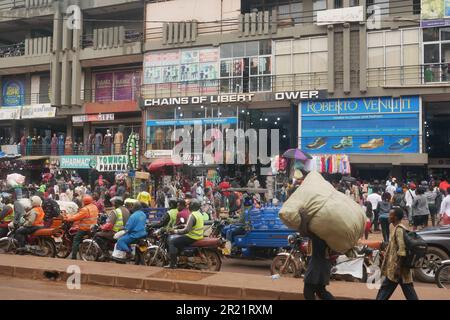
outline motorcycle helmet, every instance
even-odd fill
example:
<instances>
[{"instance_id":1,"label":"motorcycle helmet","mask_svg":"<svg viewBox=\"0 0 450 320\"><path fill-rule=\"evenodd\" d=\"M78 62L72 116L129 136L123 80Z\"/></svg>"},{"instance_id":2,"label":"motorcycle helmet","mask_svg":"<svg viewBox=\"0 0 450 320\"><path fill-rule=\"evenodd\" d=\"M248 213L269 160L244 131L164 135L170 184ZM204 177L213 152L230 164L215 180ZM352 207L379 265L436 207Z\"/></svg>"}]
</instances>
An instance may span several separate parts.
<instances>
[{"instance_id":1,"label":"motorcycle helmet","mask_svg":"<svg viewBox=\"0 0 450 320\"><path fill-rule=\"evenodd\" d=\"M31 200L31 206L34 207L38 207L42 206L42 200L41 198L37 196L32 196L30 200Z\"/></svg>"},{"instance_id":2,"label":"motorcycle helmet","mask_svg":"<svg viewBox=\"0 0 450 320\"><path fill-rule=\"evenodd\" d=\"M199 211L201 207L201 202L196 199L192 199L189 204L189 209L191 212L198 211Z\"/></svg>"},{"instance_id":3,"label":"motorcycle helmet","mask_svg":"<svg viewBox=\"0 0 450 320\"><path fill-rule=\"evenodd\" d=\"M93 203L94 201L93 197L89 195L85 195L84 197L83 195L83 206L86 206Z\"/></svg>"},{"instance_id":4,"label":"motorcycle helmet","mask_svg":"<svg viewBox=\"0 0 450 320\"><path fill-rule=\"evenodd\" d=\"M122 198L123 197L114 196L116 197L111 198L110 200L111 204L115 205L122 206L124 202Z\"/></svg>"},{"instance_id":5,"label":"motorcycle helmet","mask_svg":"<svg viewBox=\"0 0 450 320\"><path fill-rule=\"evenodd\" d=\"M177 199L173 198L169 199L169 209L176 209L178 207L178 203Z\"/></svg>"}]
</instances>

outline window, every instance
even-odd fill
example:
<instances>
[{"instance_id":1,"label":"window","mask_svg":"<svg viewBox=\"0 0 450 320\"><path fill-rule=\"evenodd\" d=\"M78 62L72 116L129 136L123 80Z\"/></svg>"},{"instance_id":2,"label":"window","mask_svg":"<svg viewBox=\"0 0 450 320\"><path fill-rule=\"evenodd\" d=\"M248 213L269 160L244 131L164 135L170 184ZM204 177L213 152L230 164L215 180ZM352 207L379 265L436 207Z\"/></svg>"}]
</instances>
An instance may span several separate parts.
<instances>
[{"instance_id":1,"label":"window","mask_svg":"<svg viewBox=\"0 0 450 320\"><path fill-rule=\"evenodd\" d=\"M324 10L328 9L327 8L326 0L313 0L313 21L315 22L317 19L317 11Z\"/></svg>"},{"instance_id":2,"label":"window","mask_svg":"<svg viewBox=\"0 0 450 320\"><path fill-rule=\"evenodd\" d=\"M435 82L448 81L450 78L449 70L450 58L450 28L425 28L423 31L423 44L424 82Z\"/></svg>"},{"instance_id":3,"label":"window","mask_svg":"<svg viewBox=\"0 0 450 320\"><path fill-rule=\"evenodd\" d=\"M303 5L302 0L250 0L248 1L243 1L242 8L242 13L248 13L255 9L259 11L270 11L276 9L278 13L278 20L281 22L288 22L288 24L295 24L300 23L303 11Z\"/></svg>"},{"instance_id":4,"label":"window","mask_svg":"<svg viewBox=\"0 0 450 320\"><path fill-rule=\"evenodd\" d=\"M223 93L233 93L252 92L271 91L272 59L272 40L263 40L261 41L256 41L228 44L221 46L220 77L220 91ZM222 54L222 48L223 46L226 53Z\"/></svg>"},{"instance_id":5,"label":"window","mask_svg":"<svg viewBox=\"0 0 450 320\"><path fill-rule=\"evenodd\" d=\"M276 91L303 89L325 88L326 84L328 65L328 41L327 37L315 37L296 40L283 40L275 42L275 69L277 77L276 82Z\"/></svg>"},{"instance_id":6,"label":"window","mask_svg":"<svg viewBox=\"0 0 450 320\"><path fill-rule=\"evenodd\" d=\"M367 39L368 51L367 55L368 77L368 86L373 87L383 85L418 84L421 80L419 40L420 29L403 29L401 30L391 30L371 32L367 33Z\"/></svg>"}]
</instances>

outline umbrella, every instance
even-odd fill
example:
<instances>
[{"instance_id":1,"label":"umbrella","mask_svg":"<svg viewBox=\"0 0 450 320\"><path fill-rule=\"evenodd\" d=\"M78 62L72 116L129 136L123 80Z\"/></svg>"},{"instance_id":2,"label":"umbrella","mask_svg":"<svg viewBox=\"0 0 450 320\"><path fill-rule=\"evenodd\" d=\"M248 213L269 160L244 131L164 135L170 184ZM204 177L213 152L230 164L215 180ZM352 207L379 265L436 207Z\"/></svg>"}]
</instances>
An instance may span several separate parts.
<instances>
[{"instance_id":1,"label":"umbrella","mask_svg":"<svg viewBox=\"0 0 450 320\"><path fill-rule=\"evenodd\" d=\"M172 158L166 158L168 159L163 158L162 159L158 159L154 161L148 166L148 170L151 172L157 171L165 167L172 167L181 166L184 164L180 161L171 159Z\"/></svg>"},{"instance_id":2,"label":"umbrella","mask_svg":"<svg viewBox=\"0 0 450 320\"><path fill-rule=\"evenodd\" d=\"M288 149L283 155L283 157L293 159L304 161L309 160L307 159L312 159L312 156L309 154L299 149Z\"/></svg>"}]
</instances>

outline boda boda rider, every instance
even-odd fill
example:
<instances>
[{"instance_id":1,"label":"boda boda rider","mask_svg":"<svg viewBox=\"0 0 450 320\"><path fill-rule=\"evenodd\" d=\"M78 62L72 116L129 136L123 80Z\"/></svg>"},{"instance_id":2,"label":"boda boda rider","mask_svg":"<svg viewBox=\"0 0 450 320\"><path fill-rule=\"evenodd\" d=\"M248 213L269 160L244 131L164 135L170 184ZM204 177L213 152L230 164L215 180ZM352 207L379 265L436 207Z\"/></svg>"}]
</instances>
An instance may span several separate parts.
<instances>
[{"instance_id":1,"label":"boda boda rider","mask_svg":"<svg viewBox=\"0 0 450 320\"><path fill-rule=\"evenodd\" d=\"M12 196L8 196L3 198L3 201L2 201L5 205L0 213L0 238L5 237L6 237L9 231L8 226L14 219L14 212L15 214L13 200Z\"/></svg>"},{"instance_id":2,"label":"boda boda rider","mask_svg":"<svg viewBox=\"0 0 450 320\"><path fill-rule=\"evenodd\" d=\"M123 199L117 196L110 199L111 204L113 205L115 209L109 212L107 219L105 224L101 226L101 230L96 234L98 237L112 241L115 233L123 230L129 218L130 214L129 210L123 206Z\"/></svg>"},{"instance_id":3,"label":"boda boda rider","mask_svg":"<svg viewBox=\"0 0 450 320\"><path fill-rule=\"evenodd\" d=\"M127 256L129 257L131 250L130 245L137 240L138 240L147 236L146 225L147 216L145 214L142 210L143 206L140 202L136 202L134 205L127 223L124 228L125 234L118 239L117 244L117 249L121 251L127 252Z\"/></svg>"},{"instance_id":4,"label":"boda boda rider","mask_svg":"<svg viewBox=\"0 0 450 320\"><path fill-rule=\"evenodd\" d=\"M179 212L178 207L178 203L177 199L171 198L169 201L169 209L163 216L159 222L152 223L150 226L153 228L164 228L168 230L172 229L177 223L177 219Z\"/></svg>"},{"instance_id":5,"label":"boda boda rider","mask_svg":"<svg viewBox=\"0 0 450 320\"><path fill-rule=\"evenodd\" d=\"M77 214L71 216L65 215L63 220L70 222L77 222L79 229L75 235L73 240L72 255L71 259L76 260L79 249L80 244L82 240L85 236L89 234L91 227L96 224L98 219L99 211L97 207L94 203L94 199L89 195L84 195L82 201L83 206Z\"/></svg>"},{"instance_id":6,"label":"boda boda rider","mask_svg":"<svg viewBox=\"0 0 450 320\"><path fill-rule=\"evenodd\" d=\"M31 234L35 232L40 228L44 227L44 220L45 214L42 208L42 200L38 196L34 196L30 198L32 208L23 216L24 220L25 220L21 227L16 231L15 237L19 244L20 249L21 248L25 247L26 241L26 236Z\"/></svg>"},{"instance_id":7,"label":"boda boda rider","mask_svg":"<svg viewBox=\"0 0 450 320\"><path fill-rule=\"evenodd\" d=\"M175 230L171 230L172 235L170 236L168 241L169 247L170 264L164 267L174 269L177 267L177 257L179 250L181 251L184 247L188 246L199 240L202 240L204 237L204 220L202 215L199 210L201 206L200 202L196 199L191 199L189 206L191 213L187 222L186 226L182 229Z\"/></svg>"}]
</instances>

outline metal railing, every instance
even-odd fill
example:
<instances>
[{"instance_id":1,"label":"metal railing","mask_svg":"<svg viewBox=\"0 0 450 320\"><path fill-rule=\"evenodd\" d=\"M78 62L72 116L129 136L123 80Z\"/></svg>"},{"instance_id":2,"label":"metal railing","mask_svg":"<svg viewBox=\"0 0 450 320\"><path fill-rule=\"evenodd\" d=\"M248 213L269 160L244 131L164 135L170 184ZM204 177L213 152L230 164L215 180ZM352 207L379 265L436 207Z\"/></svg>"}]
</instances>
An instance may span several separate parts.
<instances>
[{"instance_id":1,"label":"metal railing","mask_svg":"<svg viewBox=\"0 0 450 320\"><path fill-rule=\"evenodd\" d=\"M367 69L367 81L368 87L372 87L406 85L430 85L442 83L450 83L450 63L436 63L432 64L405 66L370 68Z\"/></svg>"},{"instance_id":2,"label":"metal railing","mask_svg":"<svg viewBox=\"0 0 450 320\"><path fill-rule=\"evenodd\" d=\"M0 47L0 58L14 57L21 56L25 55L25 41L23 41L11 45L1 46Z\"/></svg>"},{"instance_id":3,"label":"metal railing","mask_svg":"<svg viewBox=\"0 0 450 320\"><path fill-rule=\"evenodd\" d=\"M144 38L144 33L136 30L125 30L124 40L124 44L138 42L142 42ZM92 34L84 34L81 38L81 47L84 48L94 47L94 35Z\"/></svg>"},{"instance_id":4,"label":"metal railing","mask_svg":"<svg viewBox=\"0 0 450 320\"><path fill-rule=\"evenodd\" d=\"M305 90L326 89L328 81L328 72L313 72L311 73L304 73L284 75L266 75L245 77L226 78L211 80L183 81L153 84L143 84L141 91L141 95L146 98L189 96L216 94L243 93L274 92Z\"/></svg>"},{"instance_id":5,"label":"metal railing","mask_svg":"<svg viewBox=\"0 0 450 320\"><path fill-rule=\"evenodd\" d=\"M137 101L141 94L141 87L132 85L132 86L113 87L104 89L85 89L81 91L81 99L86 102L103 102L126 101Z\"/></svg>"},{"instance_id":6,"label":"metal railing","mask_svg":"<svg viewBox=\"0 0 450 320\"><path fill-rule=\"evenodd\" d=\"M22 8L26 7L25 6L25 0L0 0L0 11L5 11L13 9Z\"/></svg>"},{"instance_id":7,"label":"metal railing","mask_svg":"<svg viewBox=\"0 0 450 320\"><path fill-rule=\"evenodd\" d=\"M35 142L30 145L26 144L26 145L17 144L12 146L17 147L17 152L16 154L24 156L52 156L75 155L109 155L116 154L116 150L114 144L111 144L111 148L107 150L104 144L100 145L88 145L81 143L74 143L71 145L60 145L52 146L51 144L37 143ZM126 143L123 143L119 150L121 155L126 153Z\"/></svg>"}]
</instances>

